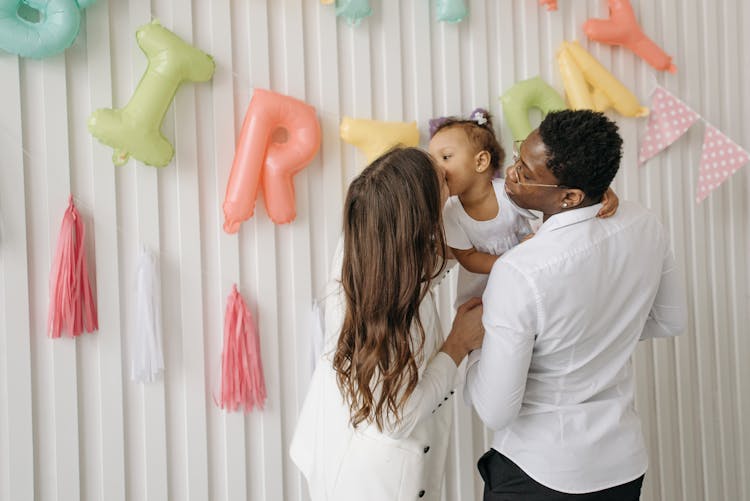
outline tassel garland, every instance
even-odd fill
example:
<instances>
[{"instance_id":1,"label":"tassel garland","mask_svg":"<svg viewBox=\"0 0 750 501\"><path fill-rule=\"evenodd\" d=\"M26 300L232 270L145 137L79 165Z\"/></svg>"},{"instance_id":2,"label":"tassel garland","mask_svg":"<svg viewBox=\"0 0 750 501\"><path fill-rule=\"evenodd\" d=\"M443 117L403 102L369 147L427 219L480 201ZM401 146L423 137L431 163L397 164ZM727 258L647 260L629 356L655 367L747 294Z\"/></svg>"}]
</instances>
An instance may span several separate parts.
<instances>
[{"instance_id":1,"label":"tassel garland","mask_svg":"<svg viewBox=\"0 0 750 501\"><path fill-rule=\"evenodd\" d=\"M50 278L50 300L48 318L48 335L52 338L59 338L64 331L74 337L79 336L83 331L92 332L98 329L98 322L96 304L92 294L87 266L87 260L85 246L85 227L71 195L69 199L69 205L64 215L58 239L58 244Z\"/></svg>"},{"instance_id":2,"label":"tassel garland","mask_svg":"<svg viewBox=\"0 0 750 501\"><path fill-rule=\"evenodd\" d=\"M238 290L235 283L229 296L226 308L222 362L220 408L235 411L244 406L245 413L251 410L256 406L262 409L266 398L266 390L260 353L260 343L258 333L251 314Z\"/></svg>"},{"instance_id":3,"label":"tassel garland","mask_svg":"<svg viewBox=\"0 0 750 501\"><path fill-rule=\"evenodd\" d=\"M161 307L161 296L158 269L155 256L142 246L138 259L136 274L136 303L135 330L133 338L131 368L131 379L135 382L153 382L160 372L164 370L164 364L162 342Z\"/></svg>"}]
</instances>

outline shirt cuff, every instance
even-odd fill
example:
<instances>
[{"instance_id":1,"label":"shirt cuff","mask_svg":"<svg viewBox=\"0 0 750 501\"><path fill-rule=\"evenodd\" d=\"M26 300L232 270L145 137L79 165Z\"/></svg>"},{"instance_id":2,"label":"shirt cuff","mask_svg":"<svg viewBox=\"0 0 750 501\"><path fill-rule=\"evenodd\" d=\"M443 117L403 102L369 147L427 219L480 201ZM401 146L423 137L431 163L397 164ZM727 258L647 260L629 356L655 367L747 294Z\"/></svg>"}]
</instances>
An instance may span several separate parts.
<instances>
[{"instance_id":1,"label":"shirt cuff","mask_svg":"<svg viewBox=\"0 0 750 501\"><path fill-rule=\"evenodd\" d=\"M441 378L442 387L446 390L452 389L455 385L457 370L458 369L452 357L440 350L433 358L430 362L427 369Z\"/></svg>"}]
</instances>

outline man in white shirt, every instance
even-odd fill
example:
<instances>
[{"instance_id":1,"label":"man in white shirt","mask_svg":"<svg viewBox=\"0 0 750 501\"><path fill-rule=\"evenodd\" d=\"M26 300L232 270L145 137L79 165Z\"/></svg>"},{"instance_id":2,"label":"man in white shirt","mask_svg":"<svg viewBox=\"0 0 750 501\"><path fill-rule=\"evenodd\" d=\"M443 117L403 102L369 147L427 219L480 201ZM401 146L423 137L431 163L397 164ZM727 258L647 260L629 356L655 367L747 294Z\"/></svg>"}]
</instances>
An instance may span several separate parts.
<instances>
[{"instance_id":1,"label":"man in white shirt","mask_svg":"<svg viewBox=\"0 0 750 501\"><path fill-rule=\"evenodd\" d=\"M634 382L631 358L639 339L674 336L686 330L685 296L664 229L655 216L637 204L623 202L613 218L597 218L601 197L615 176L621 160L622 141L615 124L600 113L582 110L550 113L520 146L513 165L508 168L505 186L510 198L521 208L542 211L544 222L534 237L508 252L494 264L483 298L485 336L481 350L472 351L467 366L465 396L488 427L495 431L491 449L479 461L479 470L485 482L484 500L638 500L647 464L647 453L634 403Z\"/></svg>"}]
</instances>

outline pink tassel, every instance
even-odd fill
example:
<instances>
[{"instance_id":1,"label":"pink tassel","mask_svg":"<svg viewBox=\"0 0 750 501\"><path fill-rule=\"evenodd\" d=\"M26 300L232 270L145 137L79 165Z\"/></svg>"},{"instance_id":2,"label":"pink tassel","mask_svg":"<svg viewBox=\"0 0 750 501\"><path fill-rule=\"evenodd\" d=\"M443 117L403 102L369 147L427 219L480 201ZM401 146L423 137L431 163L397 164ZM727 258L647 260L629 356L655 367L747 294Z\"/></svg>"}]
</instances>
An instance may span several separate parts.
<instances>
[{"instance_id":1,"label":"pink tassel","mask_svg":"<svg viewBox=\"0 0 750 501\"><path fill-rule=\"evenodd\" d=\"M91 290L87 266L86 250L84 246L85 230L82 220L75 206L71 195L69 199L69 206L64 215L58 240L58 244L50 278L50 301L48 319L48 335L52 338L60 338L63 330L73 336L79 336L83 331L92 332L98 329L97 311Z\"/></svg>"},{"instance_id":2,"label":"pink tassel","mask_svg":"<svg viewBox=\"0 0 750 501\"><path fill-rule=\"evenodd\" d=\"M258 333L251 314L238 290L235 284L228 298L225 318L224 337L224 344L222 356L222 373L220 407L233 412L244 406L245 412L251 411L254 406L262 409L266 398L266 390L260 353L260 343Z\"/></svg>"}]
</instances>

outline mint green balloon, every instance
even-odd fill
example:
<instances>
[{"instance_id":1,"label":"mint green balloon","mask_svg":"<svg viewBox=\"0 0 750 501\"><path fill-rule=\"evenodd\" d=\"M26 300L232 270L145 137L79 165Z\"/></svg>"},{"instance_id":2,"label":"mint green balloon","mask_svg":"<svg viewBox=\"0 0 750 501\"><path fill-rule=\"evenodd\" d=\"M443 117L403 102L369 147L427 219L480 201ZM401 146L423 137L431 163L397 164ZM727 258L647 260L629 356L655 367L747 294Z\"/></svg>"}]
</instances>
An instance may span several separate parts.
<instances>
[{"instance_id":1,"label":"mint green balloon","mask_svg":"<svg viewBox=\"0 0 750 501\"><path fill-rule=\"evenodd\" d=\"M361 23L362 19L372 14L372 10L370 7L368 0L336 0L335 4L336 8L336 16L344 17L351 26L357 26Z\"/></svg>"},{"instance_id":2,"label":"mint green balloon","mask_svg":"<svg viewBox=\"0 0 750 501\"><path fill-rule=\"evenodd\" d=\"M450 23L457 23L463 20L468 13L468 9L464 1L465 0L437 0L437 20Z\"/></svg>"},{"instance_id":3,"label":"mint green balloon","mask_svg":"<svg viewBox=\"0 0 750 501\"><path fill-rule=\"evenodd\" d=\"M545 115L550 112L566 109L567 107L562 97L550 86L539 77L535 77L530 79L521 81L512 86L500 99L502 103L505 120L510 128L515 141L524 140L533 130L529 120L528 112L530 108L537 108Z\"/></svg>"},{"instance_id":4,"label":"mint green balloon","mask_svg":"<svg viewBox=\"0 0 750 501\"><path fill-rule=\"evenodd\" d=\"M90 116L88 122L89 131L103 143L114 148L113 163L122 166L131 156L146 164L159 167L166 166L173 157L174 149L161 132L161 124L179 86L185 81L200 82L211 80L215 67L212 57L189 45L155 21L137 29L136 36L139 45L148 58L148 67L126 106L121 109L99 109Z\"/></svg>"},{"instance_id":5,"label":"mint green balloon","mask_svg":"<svg viewBox=\"0 0 750 501\"><path fill-rule=\"evenodd\" d=\"M80 28L81 10L93 4L96 0L0 0L0 50L31 58L42 58L62 52L72 44L77 36Z\"/></svg>"}]
</instances>

